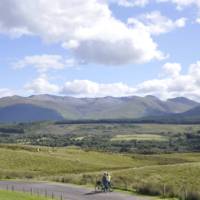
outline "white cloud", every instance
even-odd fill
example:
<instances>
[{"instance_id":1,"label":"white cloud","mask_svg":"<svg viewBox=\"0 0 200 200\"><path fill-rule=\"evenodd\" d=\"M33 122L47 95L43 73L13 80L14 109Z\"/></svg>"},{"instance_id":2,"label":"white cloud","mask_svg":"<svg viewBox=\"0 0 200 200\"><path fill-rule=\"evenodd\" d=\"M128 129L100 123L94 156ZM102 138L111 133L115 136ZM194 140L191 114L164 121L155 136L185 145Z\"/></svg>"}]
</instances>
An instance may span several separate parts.
<instances>
[{"instance_id":1,"label":"white cloud","mask_svg":"<svg viewBox=\"0 0 200 200\"><path fill-rule=\"evenodd\" d=\"M176 77L180 75L181 69L181 65L178 63L167 63L163 65L163 68L165 75L172 77Z\"/></svg>"},{"instance_id":2,"label":"white cloud","mask_svg":"<svg viewBox=\"0 0 200 200\"><path fill-rule=\"evenodd\" d=\"M9 96L13 96L15 94L12 90L5 88L0 88L0 98Z\"/></svg>"},{"instance_id":3,"label":"white cloud","mask_svg":"<svg viewBox=\"0 0 200 200\"><path fill-rule=\"evenodd\" d=\"M188 6L195 5L199 7L200 7L200 0L157 0L157 2L169 2L173 3L177 5L177 9L183 9L183 8Z\"/></svg>"},{"instance_id":4,"label":"white cloud","mask_svg":"<svg viewBox=\"0 0 200 200\"><path fill-rule=\"evenodd\" d=\"M35 94L52 94L52 93L54 94L59 93L60 89L59 86L56 85L51 83L48 81L48 77L46 75L42 75L40 76L36 79L34 80L30 83L26 84L24 88L25 90Z\"/></svg>"},{"instance_id":5,"label":"white cloud","mask_svg":"<svg viewBox=\"0 0 200 200\"><path fill-rule=\"evenodd\" d=\"M176 8L179 10L181 10L187 7L196 6L198 10L197 16L198 14L198 16L196 20L198 23L198 21L200 14L200 0L155 0L158 2L170 2L176 5Z\"/></svg>"},{"instance_id":6,"label":"white cloud","mask_svg":"<svg viewBox=\"0 0 200 200\"><path fill-rule=\"evenodd\" d=\"M32 56L27 56L17 62L13 64L14 68L19 69L19 68L30 67L30 66L36 68L39 72L43 73L51 69L52 70L58 70L63 69L66 67L71 67L75 65L75 60L73 59L64 59L62 56L58 55L36 55Z\"/></svg>"},{"instance_id":7,"label":"white cloud","mask_svg":"<svg viewBox=\"0 0 200 200\"><path fill-rule=\"evenodd\" d=\"M169 2L175 4L177 9L180 10L182 10L187 7L195 6L199 9L198 14L199 17L200 15L200 0L107 0L112 3L114 2L121 6L129 7L133 7L137 6L139 7L143 7L147 5L151 2L162 3ZM197 20L198 22L198 18L199 18L198 16Z\"/></svg>"},{"instance_id":8,"label":"white cloud","mask_svg":"<svg viewBox=\"0 0 200 200\"><path fill-rule=\"evenodd\" d=\"M160 2L158 3L166 2L170 2L176 4L178 10L179 9L183 9L183 8L188 6L195 5L199 7L200 7L200 0L107 0L110 1L112 4L113 2L118 3L118 5L124 6L127 7L139 6L141 7L146 5L150 3L151 2Z\"/></svg>"},{"instance_id":9,"label":"white cloud","mask_svg":"<svg viewBox=\"0 0 200 200\"><path fill-rule=\"evenodd\" d=\"M87 80L78 80L68 81L61 85L54 84L49 82L47 75L42 74L37 78L31 82L25 85L24 89L25 89L24 93L45 94L43 93L54 94L60 94L69 96L82 97L93 97L116 96L114 97L126 96L139 95L137 96L153 95L158 97L162 99L166 99L175 97L182 96L196 100L200 102L200 60L195 63L190 65L187 73L183 74L181 72L181 65L178 63L167 63L163 65L162 70L162 77L148 80L140 83L134 86L130 86L126 84L121 82L113 83L98 83L93 81ZM0 97L13 95L15 93L8 89L0 89Z\"/></svg>"},{"instance_id":10,"label":"white cloud","mask_svg":"<svg viewBox=\"0 0 200 200\"><path fill-rule=\"evenodd\" d=\"M158 46L147 30L139 27L131 27L125 23L117 19L113 16L108 4L104 1L92 0L75 0L71 1L61 0L36 0L32 1L22 0L0 0L0 32L10 34L17 36L26 35L33 35L40 36L44 41L51 42L55 42L59 43L66 48L71 50L75 57L82 62L96 63L106 65L120 65L132 63L143 63L148 62L154 59L162 59L165 57L162 52L158 49ZM140 2L142 1L129 1L133 3Z\"/></svg>"},{"instance_id":11,"label":"white cloud","mask_svg":"<svg viewBox=\"0 0 200 200\"><path fill-rule=\"evenodd\" d=\"M87 80L73 80L75 81L66 82L61 92L62 94L75 96L78 97L95 97L114 96L128 96L134 93L134 89L125 84L124 84L120 82L119 83L105 84L98 83Z\"/></svg>"},{"instance_id":12,"label":"white cloud","mask_svg":"<svg viewBox=\"0 0 200 200\"><path fill-rule=\"evenodd\" d=\"M153 35L158 35L160 34L169 32L177 28L181 28L185 26L186 22L186 18L180 18L174 21L165 16L164 16L158 11L154 11L149 13L141 15L138 19L134 18L129 18L128 21L129 24L138 27L145 29L148 32Z\"/></svg>"},{"instance_id":13,"label":"white cloud","mask_svg":"<svg viewBox=\"0 0 200 200\"><path fill-rule=\"evenodd\" d=\"M137 96L153 95L163 99L174 98L172 97L182 96L196 100L200 102L200 60L196 64L191 64L187 73L185 74L181 74L181 65L178 63L167 63L162 67L163 73L163 77L161 78L153 79L145 81L135 86L129 86L123 83L114 83L106 84L98 83L87 80L77 80L66 82L63 88L60 90L62 94L74 96L79 97L92 97L115 96L126 96L139 95Z\"/></svg>"},{"instance_id":14,"label":"white cloud","mask_svg":"<svg viewBox=\"0 0 200 200\"><path fill-rule=\"evenodd\" d=\"M197 18L196 21L196 23L200 24L200 18Z\"/></svg>"},{"instance_id":15,"label":"white cloud","mask_svg":"<svg viewBox=\"0 0 200 200\"><path fill-rule=\"evenodd\" d=\"M149 2L149 0L113 0L113 1L117 1L118 5L126 7L133 7L137 6L142 7L148 4ZM112 0L110 1L112 2Z\"/></svg>"},{"instance_id":16,"label":"white cloud","mask_svg":"<svg viewBox=\"0 0 200 200\"><path fill-rule=\"evenodd\" d=\"M197 63L190 65L189 69L187 74L181 74L181 65L177 63L168 63L163 66L164 73L166 76L160 79L157 79L149 80L137 85L135 88L137 96L138 95L154 95L164 99L180 96L182 96L190 98L196 100L200 101L200 61L197 62Z\"/></svg>"}]
</instances>

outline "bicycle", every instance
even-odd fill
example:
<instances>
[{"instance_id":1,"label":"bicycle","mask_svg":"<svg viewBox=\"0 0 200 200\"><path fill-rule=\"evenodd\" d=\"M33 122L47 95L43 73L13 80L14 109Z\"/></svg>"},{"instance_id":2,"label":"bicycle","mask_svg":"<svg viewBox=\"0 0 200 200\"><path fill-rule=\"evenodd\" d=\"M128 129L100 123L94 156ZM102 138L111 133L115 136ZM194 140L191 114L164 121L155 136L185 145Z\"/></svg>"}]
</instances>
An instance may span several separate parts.
<instances>
[{"instance_id":1,"label":"bicycle","mask_svg":"<svg viewBox=\"0 0 200 200\"><path fill-rule=\"evenodd\" d=\"M113 191L113 187L112 183L108 183L107 187L105 187L105 185L101 182L103 181L98 180L97 182L96 180L95 188L95 192L112 192Z\"/></svg>"}]
</instances>

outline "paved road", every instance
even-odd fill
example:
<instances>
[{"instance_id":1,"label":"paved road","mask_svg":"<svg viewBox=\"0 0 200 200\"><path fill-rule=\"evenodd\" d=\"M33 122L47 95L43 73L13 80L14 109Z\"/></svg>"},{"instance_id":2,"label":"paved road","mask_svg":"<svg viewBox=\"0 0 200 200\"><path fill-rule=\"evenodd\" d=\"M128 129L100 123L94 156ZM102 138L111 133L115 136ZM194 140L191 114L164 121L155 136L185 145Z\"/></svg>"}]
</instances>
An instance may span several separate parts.
<instances>
[{"instance_id":1,"label":"paved road","mask_svg":"<svg viewBox=\"0 0 200 200\"><path fill-rule=\"evenodd\" d=\"M144 200L144 198L116 192L106 193L96 193L90 189L68 184L51 183L39 182L31 182L11 181L0 181L0 189L7 189L11 190L13 189L17 191L23 191L31 193L31 192L36 194L45 195L43 196L48 195L50 198L52 195L58 199L67 200Z\"/></svg>"}]
</instances>

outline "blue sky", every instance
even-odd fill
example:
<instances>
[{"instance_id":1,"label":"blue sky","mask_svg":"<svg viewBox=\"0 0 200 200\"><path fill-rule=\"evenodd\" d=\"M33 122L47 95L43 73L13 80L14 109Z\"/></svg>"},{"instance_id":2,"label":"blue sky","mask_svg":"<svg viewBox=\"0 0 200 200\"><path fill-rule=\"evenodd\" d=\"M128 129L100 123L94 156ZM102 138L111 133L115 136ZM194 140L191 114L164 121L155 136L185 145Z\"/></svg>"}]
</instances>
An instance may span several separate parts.
<instances>
[{"instance_id":1,"label":"blue sky","mask_svg":"<svg viewBox=\"0 0 200 200\"><path fill-rule=\"evenodd\" d=\"M30 0L28 4L26 0L1 0L0 7L0 97L15 95L50 94L83 97L124 96L137 95L141 96L154 95L163 99L183 96L200 101L200 47L199 43L200 27L199 19L200 13L200 1L182 0L78 0L71 1L57 0Z\"/></svg>"}]
</instances>

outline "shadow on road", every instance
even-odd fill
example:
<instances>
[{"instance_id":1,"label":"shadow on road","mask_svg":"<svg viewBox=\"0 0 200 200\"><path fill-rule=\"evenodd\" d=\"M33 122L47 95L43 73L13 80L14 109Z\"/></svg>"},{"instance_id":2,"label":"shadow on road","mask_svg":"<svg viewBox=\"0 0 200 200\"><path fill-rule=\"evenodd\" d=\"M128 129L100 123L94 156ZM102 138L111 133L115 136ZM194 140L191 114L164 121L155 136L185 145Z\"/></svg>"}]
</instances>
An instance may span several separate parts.
<instances>
[{"instance_id":1,"label":"shadow on road","mask_svg":"<svg viewBox=\"0 0 200 200\"><path fill-rule=\"evenodd\" d=\"M92 195L101 194L103 192L99 191L93 191L91 192L83 194L86 195Z\"/></svg>"}]
</instances>

